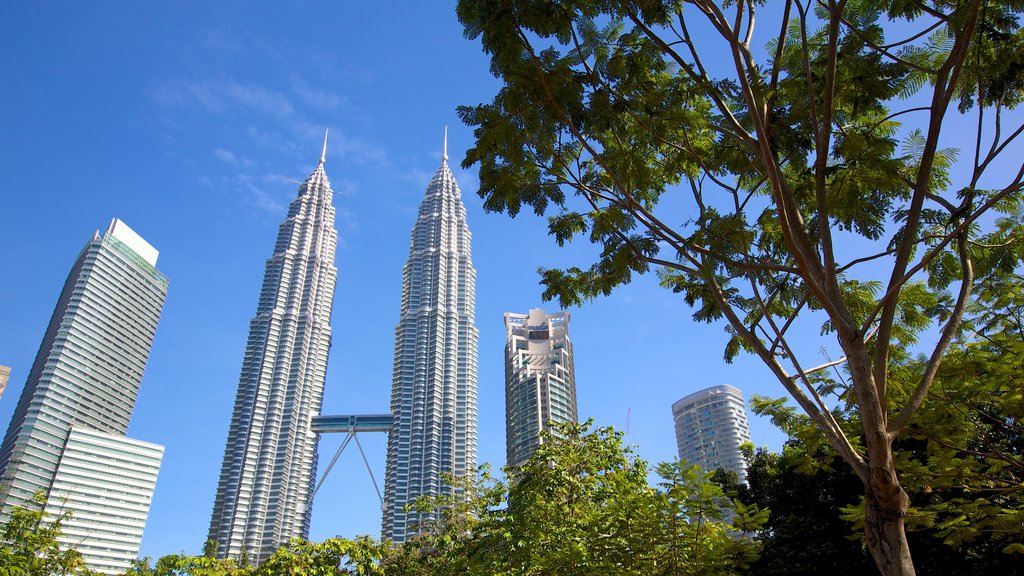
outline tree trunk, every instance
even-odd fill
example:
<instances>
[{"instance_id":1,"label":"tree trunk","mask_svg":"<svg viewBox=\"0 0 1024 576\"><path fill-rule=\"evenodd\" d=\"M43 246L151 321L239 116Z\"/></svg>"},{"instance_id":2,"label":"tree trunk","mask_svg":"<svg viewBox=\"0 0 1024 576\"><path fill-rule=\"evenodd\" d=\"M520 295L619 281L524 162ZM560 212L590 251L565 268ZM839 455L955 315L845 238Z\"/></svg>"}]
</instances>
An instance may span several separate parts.
<instances>
[{"instance_id":1,"label":"tree trunk","mask_svg":"<svg viewBox=\"0 0 1024 576\"><path fill-rule=\"evenodd\" d=\"M909 503L909 499L892 470L872 466L869 482L866 484L865 503L866 507L865 528L867 547L882 576L915 576L915 570L906 536L904 520Z\"/></svg>"}]
</instances>

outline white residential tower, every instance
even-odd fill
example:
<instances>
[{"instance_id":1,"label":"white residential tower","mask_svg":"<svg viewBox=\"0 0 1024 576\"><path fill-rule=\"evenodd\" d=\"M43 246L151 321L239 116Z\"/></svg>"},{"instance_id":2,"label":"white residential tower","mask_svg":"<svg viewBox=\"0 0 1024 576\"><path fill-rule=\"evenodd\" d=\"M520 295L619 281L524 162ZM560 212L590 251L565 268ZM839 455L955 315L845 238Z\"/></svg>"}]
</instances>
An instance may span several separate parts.
<instances>
[{"instance_id":1,"label":"white residential tower","mask_svg":"<svg viewBox=\"0 0 1024 576\"><path fill-rule=\"evenodd\" d=\"M504 313L506 332L505 367L506 439L507 466L520 467L531 455L541 440L540 432L548 429L551 422L576 422L578 418L572 342L569 336L569 312L547 314L541 309L532 309L528 314Z\"/></svg>"},{"instance_id":2,"label":"white residential tower","mask_svg":"<svg viewBox=\"0 0 1024 576\"><path fill-rule=\"evenodd\" d=\"M751 441L743 396L741 390L729 385L720 385L704 389L684 397L672 405L677 444L680 458L694 464L698 464L705 470L711 472L719 468L734 471L742 484L746 482L746 462L740 450L741 444Z\"/></svg>"}]
</instances>

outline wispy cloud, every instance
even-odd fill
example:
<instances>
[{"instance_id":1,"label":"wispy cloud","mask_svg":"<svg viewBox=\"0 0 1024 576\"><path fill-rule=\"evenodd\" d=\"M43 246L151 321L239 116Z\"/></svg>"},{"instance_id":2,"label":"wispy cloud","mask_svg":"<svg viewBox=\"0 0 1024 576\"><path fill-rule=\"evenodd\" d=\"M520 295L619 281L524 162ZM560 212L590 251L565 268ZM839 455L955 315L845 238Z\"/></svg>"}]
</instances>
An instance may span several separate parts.
<instances>
[{"instance_id":1,"label":"wispy cloud","mask_svg":"<svg viewBox=\"0 0 1024 576\"><path fill-rule=\"evenodd\" d=\"M254 183L251 176L245 174L241 174L236 177L237 185L244 191L248 193L248 199L251 204L260 210L275 214L283 213L285 208L284 203L273 195Z\"/></svg>"},{"instance_id":2,"label":"wispy cloud","mask_svg":"<svg viewBox=\"0 0 1024 576\"><path fill-rule=\"evenodd\" d=\"M253 163L248 158L240 157L231 151L223 148L217 148L213 150L213 155L219 160L231 166L241 166L246 167L251 165Z\"/></svg>"},{"instance_id":3,"label":"wispy cloud","mask_svg":"<svg viewBox=\"0 0 1024 576\"><path fill-rule=\"evenodd\" d=\"M313 87L303 79L294 78L286 91L266 88L258 84L233 80L186 80L166 84L153 91L154 102L170 114L199 111L220 118L242 117L245 122L244 129L248 142L275 152L303 153L309 149L309 143L322 138L326 123L312 120L331 110L346 118L359 117L363 112L344 109L349 105L345 98L333 92ZM384 166L388 164L387 149L380 144L357 137L343 126L332 127L328 149L328 157L359 165ZM245 159L236 153L219 147L214 153L220 161L233 165L245 165Z\"/></svg>"},{"instance_id":4,"label":"wispy cloud","mask_svg":"<svg viewBox=\"0 0 1024 576\"><path fill-rule=\"evenodd\" d=\"M419 187L424 189L430 181L435 171L427 171L420 168L412 168L403 173L403 179Z\"/></svg>"},{"instance_id":5,"label":"wispy cloud","mask_svg":"<svg viewBox=\"0 0 1024 576\"><path fill-rule=\"evenodd\" d=\"M233 80L185 80L163 85L154 91L154 98L157 103L165 107L198 109L211 114L231 113L236 114L249 114L253 113L278 119L287 119L294 115L295 109L288 97L281 92L267 89L255 84L238 82Z\"/></svg>"},{"instance_id":6,"label":"wispy cloud","mask_svg":"<svg viewBox=\"0 0 1024 576\"><path fill-rule=\"evenodd\" d=\"M290 90L302 103L314 109L324 111L337 109L344 104L349 103L347 99L334 92L312 86L299 76L293 76L290 82Z\"/></svg>"}]
</instances>

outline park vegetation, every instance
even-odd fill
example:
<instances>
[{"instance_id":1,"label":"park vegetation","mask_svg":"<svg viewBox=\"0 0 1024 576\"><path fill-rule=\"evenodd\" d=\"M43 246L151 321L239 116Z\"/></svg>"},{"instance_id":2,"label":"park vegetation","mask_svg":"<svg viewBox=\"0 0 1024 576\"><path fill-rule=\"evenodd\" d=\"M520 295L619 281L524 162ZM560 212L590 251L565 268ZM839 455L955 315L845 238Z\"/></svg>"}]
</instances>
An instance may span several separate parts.
<instances>
[{"instance_id":1,"label":"park vegetation","mask_svg":"<svg viewBox=\"0 0 1024 576\"><path fill-rule=\"evenodd\" d=\"M915 478L954 463L901 457L901 443L927 444L926 431L913 425L931 393L964 399L936 384L966 317L983 299L985 290L1017 282L1024 245L1020 100L1024 94L1024 37L1018 21L1024 6L1017 0L459 0L457 11L468 38L479 40L501 85L491 102L459 108L462 119L474 128L476 140L462 166L478 166L485 208L515 216L524 208L548 217L550 233L559 245L583 238L597 245L595 259L575 267L541 270L545 297L576 306L650 271L694 309L694 320L725 325L724 359L745 353L756 355L862 487L859 517L867 550L881 574L906 576L916 573L908 534L921 519L913 516ZM956 403L928 424L948 423L976 406Z\"/></svg>"},{"instance_id":2,"label":"park vegetation","mask_svg":"<svg viewBox=\"0 0 1024 576\"><path fill-rule=\"evenodd\" d=\"M1021 99L1024 95L1024 38L1021 0L459 0L457 11L468 38L479 40L501 85L492 102L459 108L477 138L462 165L478 166L485 208L515 216L525 208L546 217L558 245L581 237L596 245L595 262L541 272L546 297L574 307L650 272L694 309L694 320L722 324L725 360L746 352L758 357L789 399L757 398L752 404L789 435L781 453L750 449L749 485L681 463L647 464L611 429L568 424L547 437L529 463L498 478L452 479L463 499L417 502L441 514L402 545L363 538L291 543L258 567L241 558L217 560L215 550L140 560L129 574L143 576L522 574L863 574L871 567L884 576L921 573L1020 574L1024 571L1024 227ZM79 555L56 544L63 518L17 509L1 528L0 575L88 574Z\"/></svg>"}]
</instances>

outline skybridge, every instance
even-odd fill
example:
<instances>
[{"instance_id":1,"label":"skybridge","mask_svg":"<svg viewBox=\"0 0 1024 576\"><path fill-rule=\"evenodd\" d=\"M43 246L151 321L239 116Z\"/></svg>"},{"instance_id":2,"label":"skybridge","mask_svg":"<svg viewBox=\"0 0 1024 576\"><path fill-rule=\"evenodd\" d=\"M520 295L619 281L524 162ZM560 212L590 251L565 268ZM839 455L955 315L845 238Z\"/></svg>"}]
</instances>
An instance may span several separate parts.
<instances>
[{"instance_id":1,"label":"skybridge","mask_svg":"<svg viewBox=\"0 0 1024 576\"><path fill-rule=\"evenodd\" d=\"M392 414L364 414L362 415L322 415L314 416L311 422L311 431L318 434L344 433L346 436L337 450L314 489L313 496L318 491L343 451L352 440L354 439L383 507L383 498L365 453L362 448L358 438L358 433L382 432L386 433L391 431L393 420Z\"/></svg>"}]
</instances>

